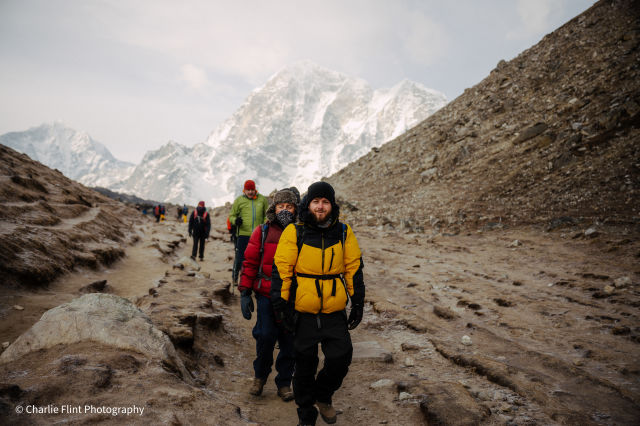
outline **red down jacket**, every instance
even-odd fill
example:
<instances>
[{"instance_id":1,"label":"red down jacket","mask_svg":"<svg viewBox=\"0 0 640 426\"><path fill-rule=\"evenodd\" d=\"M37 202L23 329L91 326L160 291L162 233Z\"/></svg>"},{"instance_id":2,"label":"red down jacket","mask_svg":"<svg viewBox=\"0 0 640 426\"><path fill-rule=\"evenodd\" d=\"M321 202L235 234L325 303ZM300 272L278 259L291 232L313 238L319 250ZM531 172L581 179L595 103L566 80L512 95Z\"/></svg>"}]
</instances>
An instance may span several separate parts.
<instances>
[{"instance_id":1,"label":"red down jacket","mask_svg":"<svg viewBox=\"0 0 640 426\"><path fill-rule=\"evenodd\" d=\"M262 272L263 276L262 280L258 277L260 258L260 249L262 238L262 225L256 227L252 233L244 254L241 277L238 287L240 291L251 289L256 292L270 298L271 278L273 260L279 240L283 230L277 222L268 222L268 228L267 235L264 246L264 250L262 262Z\"/></svg>"}]
</instances>

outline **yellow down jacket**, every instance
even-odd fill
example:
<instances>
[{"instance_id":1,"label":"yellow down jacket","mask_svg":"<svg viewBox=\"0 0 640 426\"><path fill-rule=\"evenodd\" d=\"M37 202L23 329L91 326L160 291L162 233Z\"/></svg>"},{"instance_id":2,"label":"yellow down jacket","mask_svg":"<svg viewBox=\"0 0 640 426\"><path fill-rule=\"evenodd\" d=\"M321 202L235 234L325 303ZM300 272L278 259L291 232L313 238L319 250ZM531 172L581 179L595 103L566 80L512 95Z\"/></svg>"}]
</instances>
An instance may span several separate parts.
<instances>
[{"instance_id":1,"label":"yellow down jacket","mask_svg":"<svg viewBox=\"0 0 640 426\"><path fill-rule=\"evenodd\" d=\"M283 232L280 238L274 258L272 278L271 298L278 297L295 304L295 311L307 313L330 313L346 309L345 308L350 297L353 304L363 305L364 301L363 265L359 245L351 228L336 220L329 228L321 228L308 224L289 225ZM298 232L302 232L301 239L301 247L298 254ZM292 295L295 300L290 300Z\"/></svg>"}]
</instances>

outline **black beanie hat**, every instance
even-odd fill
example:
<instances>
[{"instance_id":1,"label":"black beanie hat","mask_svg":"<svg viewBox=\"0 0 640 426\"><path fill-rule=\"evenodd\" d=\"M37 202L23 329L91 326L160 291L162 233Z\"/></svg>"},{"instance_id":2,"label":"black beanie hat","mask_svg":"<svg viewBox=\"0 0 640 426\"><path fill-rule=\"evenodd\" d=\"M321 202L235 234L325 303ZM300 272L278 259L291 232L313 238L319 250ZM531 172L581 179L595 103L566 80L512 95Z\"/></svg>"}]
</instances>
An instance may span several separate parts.
<instances>
[{"instance_id":1,"label":"black beanie hat","mask_svg":"<svg viewBox=\"0 0 640 426\"><path fill-rule=\"evenodd\" d=\"M308 187L307 196L307 202L310 203L313 199L318 198L325 198L331 202L332 206L336 206L335 199L335 192L332 186L326 182L320 181L312 184Z\"/></svg>"}]
</instances>

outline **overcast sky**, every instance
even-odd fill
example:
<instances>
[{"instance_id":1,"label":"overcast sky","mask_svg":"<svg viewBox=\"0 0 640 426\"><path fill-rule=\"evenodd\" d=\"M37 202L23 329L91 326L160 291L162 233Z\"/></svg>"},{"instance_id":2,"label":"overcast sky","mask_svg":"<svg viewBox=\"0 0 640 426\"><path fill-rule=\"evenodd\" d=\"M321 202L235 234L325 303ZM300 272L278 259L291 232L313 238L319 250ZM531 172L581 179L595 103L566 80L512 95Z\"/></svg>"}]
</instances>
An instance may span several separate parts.
<instances>
[{"instance_id":1,"label":"overcast sky","mask_svg":"<svg viewBox=\"0 0 640 426\"><path fill-rule=\"evenodd\" d=\"M60 120L74 129L87 131L94 139L106 145L117 158L138 163L145 152L172 140L189 146L204 141L216 126L232 115L254 88L261 85L275 72L302 59L367 81L375 88L390 87L406 77L444 93L450 101L486 77L501 59L509 60L593 4L593 0L261 0L250 1L100 0L0 0L0 135Z\"/></svg>"}]
</instances>

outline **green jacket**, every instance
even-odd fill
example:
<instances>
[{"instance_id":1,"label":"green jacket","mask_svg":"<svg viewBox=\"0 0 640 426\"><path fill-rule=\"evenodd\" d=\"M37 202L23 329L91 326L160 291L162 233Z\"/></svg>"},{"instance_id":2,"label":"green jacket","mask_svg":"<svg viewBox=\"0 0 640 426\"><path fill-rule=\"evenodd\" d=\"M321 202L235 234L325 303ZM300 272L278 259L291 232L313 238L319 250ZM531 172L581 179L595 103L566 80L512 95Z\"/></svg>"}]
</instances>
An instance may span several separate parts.
<instances>
[{"instance_id":1,"label":"green jacket","mask_svg":"<svg viewBox=\"0 0 640 426\"><path fill-rule=\"evenodd\" d=\"M250 236L255 228L265 222L266 212L269 206L267 198L258 193L255 199L250 199L244 194L240 196L234 201L229 218L232 225L234 225L237 217L242 217L242 224L237 231L237 235L246 236Z\"/></svg>"}]
</instances>

